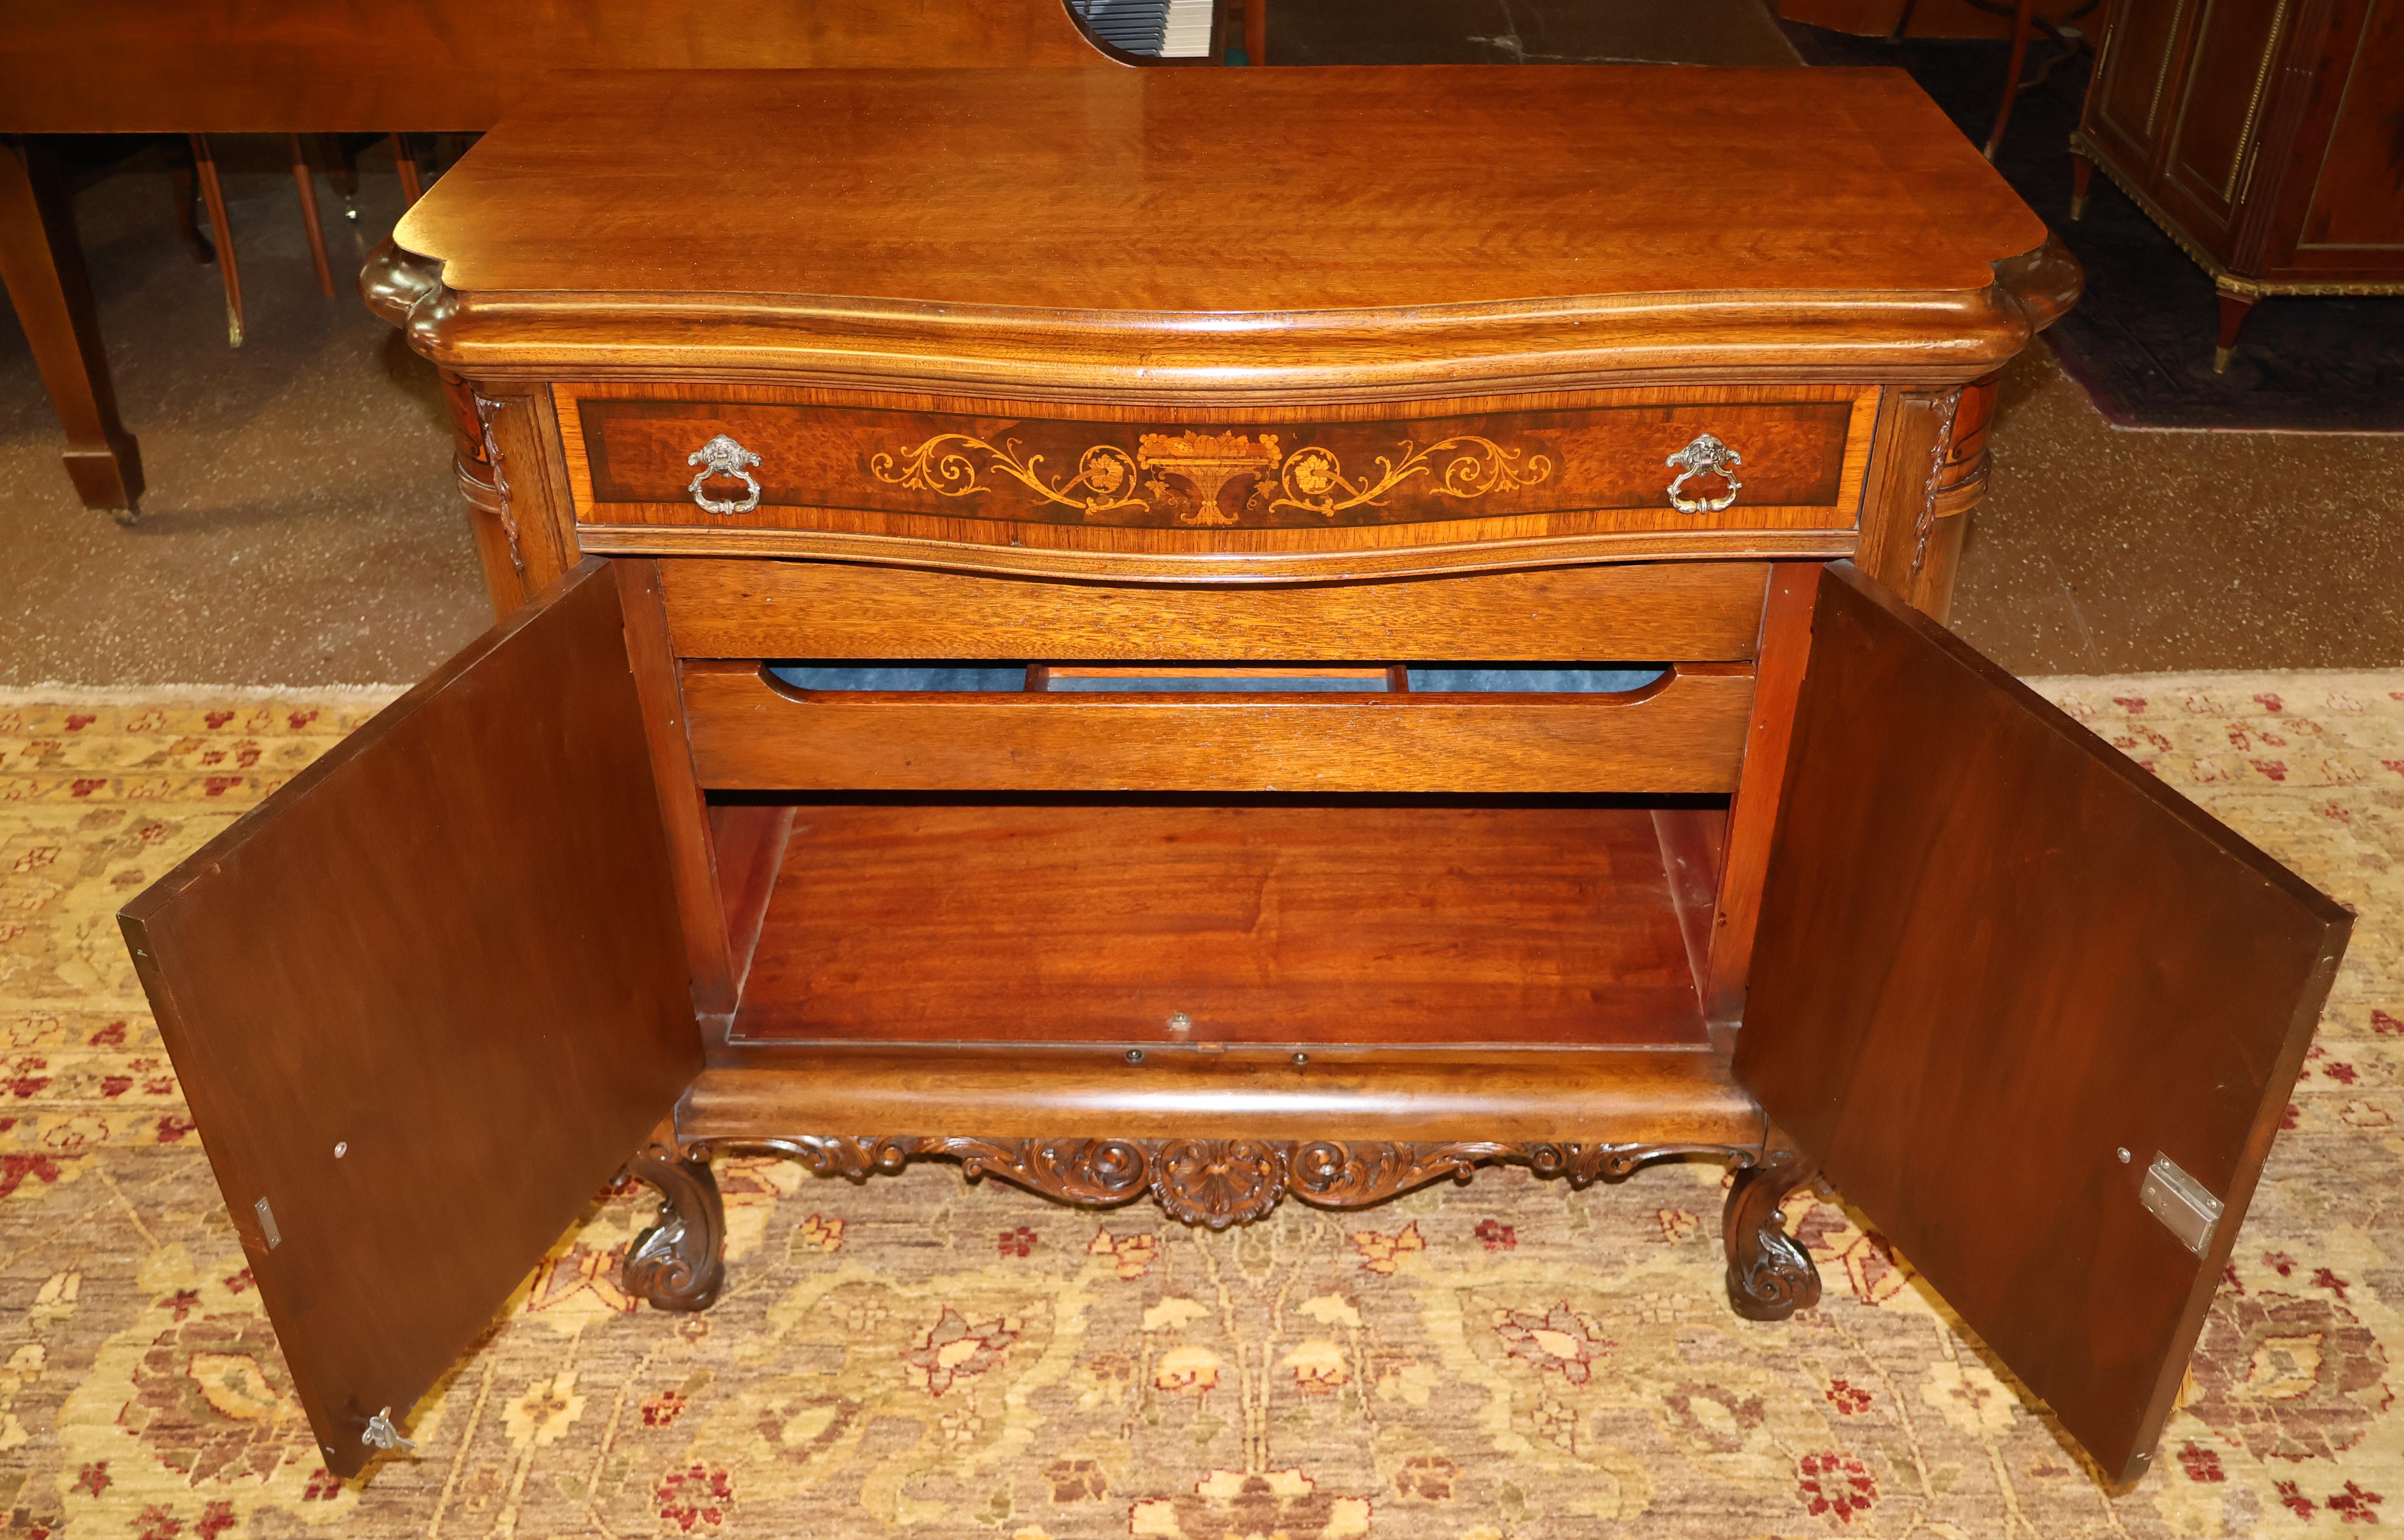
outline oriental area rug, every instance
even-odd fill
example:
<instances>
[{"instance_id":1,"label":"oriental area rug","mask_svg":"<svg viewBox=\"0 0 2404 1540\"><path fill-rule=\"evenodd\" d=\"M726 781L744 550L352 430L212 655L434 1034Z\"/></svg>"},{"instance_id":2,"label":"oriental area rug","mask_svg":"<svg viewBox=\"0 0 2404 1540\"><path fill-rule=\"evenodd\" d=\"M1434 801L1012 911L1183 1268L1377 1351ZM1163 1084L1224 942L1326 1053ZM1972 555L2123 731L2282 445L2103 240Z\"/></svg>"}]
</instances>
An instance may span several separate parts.
<instances>
[{"instance_id":1,"label":"oriental area rug","mask_svg":"<svg viewBox=\"0 0 2404 1540\"><path fill-rule=\"evenodd\" d=\"M1789 1210L1828 1283L1824 1306L1777 1326L1737 1319L1721 1292L1716 1169L1669 1165L1581 1193L1507 1169L1351 1215L1287 1205L1262 1224L1212 1236L1140 1209L1074 1212L937 1165L855 1186L770 1159L724 1163L731 1279L720 1304L692 1317L638 1309L618 1288L619 1257L653 1209L633 1191L604 1191L405 1426L417 1442L347 1482L326 1475L112 920L119 904L373 712L384 695L47 694L0 697L0 1536L205 1540L309 1536L674 1536L1494 1540L1526 1537L2363 1535L2404 1520L2404 673L2043 680L2072 713L2361 914L2351 952L2152 1475L2115 1495L1951 1321L1909 1265L1836 1198L1797 1196Z\"/></svg>"}]
</instances>

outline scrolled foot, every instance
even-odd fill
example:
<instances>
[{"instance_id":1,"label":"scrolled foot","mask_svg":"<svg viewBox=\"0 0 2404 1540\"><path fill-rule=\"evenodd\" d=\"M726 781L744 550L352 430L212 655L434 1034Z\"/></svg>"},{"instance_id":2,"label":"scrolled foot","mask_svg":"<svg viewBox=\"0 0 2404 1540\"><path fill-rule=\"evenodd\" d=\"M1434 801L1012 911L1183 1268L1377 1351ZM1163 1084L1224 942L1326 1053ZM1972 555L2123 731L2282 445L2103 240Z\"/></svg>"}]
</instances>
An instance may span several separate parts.
<instances>
[{"instance_id":1,"label":"scrolled foot","mask_svg":"<svg viewBox=\"0 0 2404 1540\"><path fill-rule=\"evenodd\" d=\"M1822 1285L1816 1267L1805 1249L1784 1231L1781 1206L1785 1197L1812 1177L1813 1169L1792 1150L1772 1148L1758 1164L1739 1172L1726 1200L1724 1216L1727 1290L1733 1309L1747 1320L1779 1322L1819 1302Z\"/></svg>"},{"instance_id":2,"label":"scrolled foot","mask_svg":"<svg viewBox=\"0 0 2404 1540\"><path fill-rule=\"evenodd\" d=\"M714 1301L723 1282L724 1216L722 1201L704 1153L687 1157L664 1141L650 1143L628 1162L627 1173L660 1192L663 1201L658 1223L629 1248L621 1274L626 1290L660 1309L688 1311L703 1309Z\"/></svg>"}]
</instances>

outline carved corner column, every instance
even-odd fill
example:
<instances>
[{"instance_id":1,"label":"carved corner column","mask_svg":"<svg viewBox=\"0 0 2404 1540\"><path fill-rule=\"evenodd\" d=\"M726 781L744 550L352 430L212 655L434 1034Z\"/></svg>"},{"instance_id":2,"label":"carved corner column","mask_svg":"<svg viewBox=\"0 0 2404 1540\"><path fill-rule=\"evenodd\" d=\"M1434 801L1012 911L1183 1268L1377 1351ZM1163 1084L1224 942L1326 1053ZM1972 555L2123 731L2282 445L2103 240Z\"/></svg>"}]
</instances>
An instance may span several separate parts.
<instances>
[{"instance_id":1,"label":"carved corner column","mask_svg":"<svg viewBox=\"0 0 2404 1540\"><path fill-rule=\"evenodd\" d=\"M671 1126L664 1124L642 1151L627 1162L626 1172L657 1191L663 1198L658 1222L630 1247L621 1271L625 1289L663 1310L700 1310L714 1302L723 1283L725 1227L722 1200L708 1164L709 1150L706 1144L678 1149Z\"/></svg>"},{"instance_id":2,"label":"carved corner column","mask_svg":"<svg viewBox=\"0 0 2404 1540\"><path fill-rule=\"evenodd\" d=\"M509 394L487 395L483 388L445 370L441 376L454 433L454 460L458 482L467 502L487 589L496 616L507 616L565 572L577 559L571 506L563 468L555 462L556 417L548 391L513 386Z\"/></svg>"},{"instance_id":3,"label":"carved corner column","mask_svg":"<svg viewBox=\"0 0 2404 1540\"><path fill-rule=\"evenodd\" d=\"M1927 503L1926 536L1915 539L1914 568L1907 596L1918 608L1941 623L1948 620L1954 578L1970 515L1986 497L1990 462L1987 443L1998 397L2000 371L1963 387L1951 420L1946 448Z\"/></svg>"},{"instance_id":4,"label":"carved corner column","mask_svg":"<svg viewBox=\"0 0 2404 1540\"><path fill-rule=\"evenodd\" d=\"M1862 568L1940 623L1948 617L1955 569L1971 511L1985 497L1988 466L1987 447L2000 372L1950 390L1894 390L1881 412L1857 560Z\"/></svg>"},{"instance_id":5,"label":"carved corner column","mask_svg":"<svg viewBox=\"0 0 2404 1540\"><path fill-rule=\"evenodd\" d=\"M510 518L510 489L500 469L501 458L489 439L483 402L466 380L445 370L440 373L454 437L454 469L469 511L469 523L483 577L496 617L507 616L538 591L530 582L520 535Z\"/></svg>"},{"instance_id":6,"label":"carved corner column","mask_svg":"<svg viewBox=\"0 0 2404 1540\"><path fill-rule=\"evenodd\" d=\"M552 400L546 386L514 382L505 385L471 381L445 369L440 373L454 433L456 476L467 502L482 573L496 616L507 616L568 569L579 557L572 508ZM461 297L441 283L442 263L399 248L388 240L372 252L360 273L359 290L369 309L414 337L416 351L428 352L461 310Z\"/></svg>"},{"instance_id":7,"label":"carved corner column","mask_svg":"<svg viewBox=\"0 0 2404 1540\"><path fill-rule=\"evenodd\" d=\"M1731 1305L1744 1318L1765 1322L1782 1321L1818 1303L1823 1286L1816 1268L1804 1246L1786 1233L1781 1207L1785 1197L1816 1175L1816 1169L1775 1127L1768 1133L1759 1159L1737 1173L1724 1208L1726 1284Z\"/></svg>"}]
</instances>

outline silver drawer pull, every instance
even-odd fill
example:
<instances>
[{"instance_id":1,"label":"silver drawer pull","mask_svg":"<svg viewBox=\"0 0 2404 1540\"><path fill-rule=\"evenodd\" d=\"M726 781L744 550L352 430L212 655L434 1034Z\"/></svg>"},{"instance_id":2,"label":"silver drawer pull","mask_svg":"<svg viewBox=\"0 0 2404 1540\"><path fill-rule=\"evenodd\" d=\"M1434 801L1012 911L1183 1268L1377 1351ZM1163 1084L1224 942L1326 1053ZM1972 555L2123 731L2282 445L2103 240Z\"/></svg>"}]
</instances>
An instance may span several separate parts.
<instances>
[{"instance_id":1,"label":"silver drawer pull","mask_svg":"<svg viewBox=\"0 0 2404 1540\"><path fill-rule=\"evenodd\" d=\"M688 456L688 464L702 467L687 489L699 508L712 514L727 515L749 512L759 505L762 486L748 471L762 463L762 457L723 433L713 438L700 450ZM739 478L748 489L748 494L742 501L721 501L711 498L703 492L704 483L711 478Z\"/></svg>"},{"instance_id":2,"label":"silver drawer pull","mask_svg":"<svg viewBox=\"0 0 2404 1540\"><path fill-rule=\"evenodd\" d=\"M1665 461L1668 466L1683 468L1667 488L1670 504L1675 511L1690 514L1723 511L1733 504L1741 486L1729 469L1741 463L1741 455L1713 435L1705 431ZM1690 499L1680 497L1681 488L1690 478L1714 474L1726 480L1726 494L1715 498Z\"/></svg>"}]
</instances>

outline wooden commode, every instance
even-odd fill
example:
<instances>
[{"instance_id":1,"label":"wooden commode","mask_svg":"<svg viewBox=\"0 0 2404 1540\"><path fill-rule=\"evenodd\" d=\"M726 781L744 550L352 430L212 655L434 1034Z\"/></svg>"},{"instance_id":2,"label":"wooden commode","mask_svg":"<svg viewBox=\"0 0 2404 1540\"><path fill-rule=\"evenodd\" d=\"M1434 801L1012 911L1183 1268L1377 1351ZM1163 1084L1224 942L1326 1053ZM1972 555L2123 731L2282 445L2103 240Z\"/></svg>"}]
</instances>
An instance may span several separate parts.
<instances>
[{"instance_id":1,"label":"wooden commode","mask_svg":"<svg viewBox=\"0 0 2404 1540\"><path fill-rule=\"evenodd\" d=\"M1757 1320L1815 1302L1820 1284L1779 1203L1816 1173L1873 1220L2116 1478L2145 1470L2344 945L2345 913L1971 651L1940 625L2001 368L2076 297L2076 263L1900 73L1523 68L660 73L554 77L416 205L362 280L370 303L444 371L497 627L127 908L124 928L328 1464L357 1470L594 1191L622 1166L664 1195L662 1221L628 1255L628 1287L665 1309L706 1306L722 1281L715 1154L772 1151L856 1180L934 1157L1055 1199L1225 1227L1291 1202L1347 1210L1503 1162L1581 1186L1673 1157L1725 1165L1729 1298ZM789 668L1020 668L1005 689L805 689ZM1534 669L1640 671L1635 688L1513 687ZM1406 687L1436 665L1480 669L1481 689Z\"/></svg>"}]
</instances>

